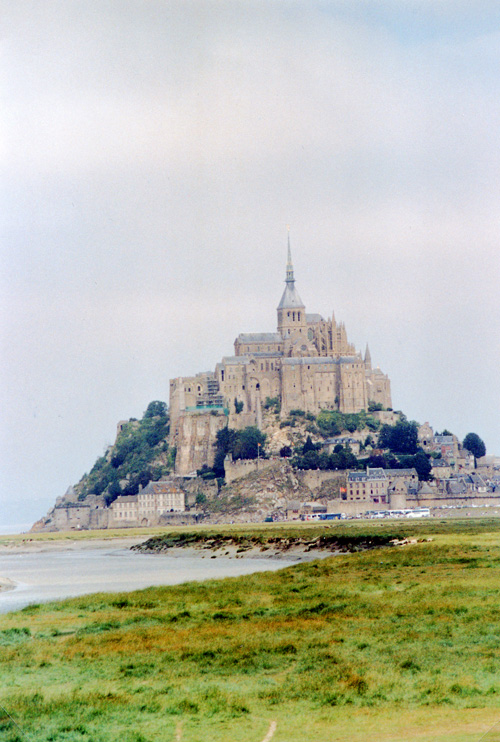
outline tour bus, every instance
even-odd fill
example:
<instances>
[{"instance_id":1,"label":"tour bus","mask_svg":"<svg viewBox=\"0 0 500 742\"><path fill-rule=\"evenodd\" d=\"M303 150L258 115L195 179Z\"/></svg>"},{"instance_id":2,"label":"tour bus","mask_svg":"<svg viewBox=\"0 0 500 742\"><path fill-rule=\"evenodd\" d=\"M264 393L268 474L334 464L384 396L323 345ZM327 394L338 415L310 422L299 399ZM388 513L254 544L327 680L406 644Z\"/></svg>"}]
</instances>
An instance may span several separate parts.
<instances>
[{"instance_id":1,"label":"tour bus","mask_svg":"<svg viewBox=\"0 0 500 742\"><path fill-rule=\"evenodd\" d=\"M320 520L335 520L346 519L346 514L344 513L322 513L324 514L320 514Z\"/></svg>"},{"instance_id":2,"label":"tour bus","mask_svg":"<svg viewBox=\"0 0 500 742\"><path fill-rule=\"evenodd\" d=\"M409 509L406 512L407 517L416 518L426 517L430 517L430 509L427 507L419 507L421 508Z\"/></svg>"},{"instance_id":3,"label":"tour bus","mask_svg":"<svg viewBox=\"0 0 500 742\"><path fill-rule=\"evenodd\" d=\"M412 509L410 508L398 510L393 510L387 511L388 517L402 517L413 518L430 517L430 509L427 507L421 507Z\"/></svg>"},{"instance_id":4,"label":"tour bus","mask_svg":"<svg viewBox=\"0 0 500 742\"><path fill-rule=\"evenodd\" d=\"M427 507L421 507L419 508L396 509L390 510L368 511L365 514L367 518L413 518L430 517L430 509Z\"/></svg>"}]
</instances>

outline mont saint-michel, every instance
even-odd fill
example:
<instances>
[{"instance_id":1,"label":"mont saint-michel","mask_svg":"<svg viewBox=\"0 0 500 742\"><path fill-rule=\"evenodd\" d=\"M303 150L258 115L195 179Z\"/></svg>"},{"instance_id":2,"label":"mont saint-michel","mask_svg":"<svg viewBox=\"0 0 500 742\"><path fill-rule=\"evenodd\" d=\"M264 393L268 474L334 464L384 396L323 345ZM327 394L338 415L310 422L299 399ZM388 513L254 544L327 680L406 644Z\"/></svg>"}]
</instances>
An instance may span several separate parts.
<instances>
[{"instance_id":1,"label":"mont saint-michel","mask_svg":"<svg viewBox=\"0 0 500 742\"><path fill-rule=\"evenodd\" d=\"M468 434L462 443L449 430L436 431L426 422L408 421L403 413L392 409L390 377L373 364L368 344L363 354L349 342L345 323L307 311L297 289L289 242L284 287L277 309L276 332L240 333L234 342L234 354L223 357L213 370L170 380L169 406L157 400L149 405L142 420L119 421L116 441L79 482L71 487L34 529L51 530L140 526L195 522L201 519L255 521L266 519L281 520L335 514L356 517L372 512L419 511L452 507L500 505L500 472L498 458L485 456L484 444L476 433Z\"/></svg>"},{"instance_id":2,"label":"mont saint-michel","mask_svg":"<svg viewBox=\"0 0 500 742\"><path fill-rule=\"evenodd\" d=\"M392 407L389 377L372 366L370 352L367 346L364 358L348 340L345 324L336 322L334 314L326 320L318 313L308 313L296 287L290 248L288 244L285 287L277 308L277 332L241 333L234 342L234 355L224 357L213 372L203 372L191 377L180 377L170 381L171 440L177 449L176 472L185 474L200 467L209 461L216 431L226 424L225 415L229 416L229 426L238 429L248 426L262 427L262 408L267 398L279 399L280 419L285 419L291 411L296 409L316 415L322 410L337 410L343 413L357 413L373 404L385 409Z\"/></svg>"}]
</instances>

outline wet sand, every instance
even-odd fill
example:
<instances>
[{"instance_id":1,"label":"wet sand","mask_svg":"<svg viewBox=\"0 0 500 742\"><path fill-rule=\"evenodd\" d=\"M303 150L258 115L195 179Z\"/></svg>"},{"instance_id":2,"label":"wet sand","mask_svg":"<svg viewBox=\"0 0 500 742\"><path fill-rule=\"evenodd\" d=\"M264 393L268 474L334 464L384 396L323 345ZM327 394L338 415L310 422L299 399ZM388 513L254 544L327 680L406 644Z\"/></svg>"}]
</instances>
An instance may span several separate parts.
<instances>
[{"instance_id":1,"label":"wet sand","mask_svg":"<svg viewBox=\"0 0 500 742\"><path fill-rule=\"evenodd\" d=\"M104 538L64 538L51 540L47 540L26 538L21 541L16 540L0 542L0 559L3 554L20 554L57 551L77 551L104 548L108 547L117 548L129 548L134 545L142 543L148 539L150 535L122 536Z\"/></svg>"},{"instance_id":2,"label":"wet sand","mask_svg":"<svg viewBox=\"0 0 500 742\"><path fill-rule=\"evenodd\" d=\"M7 578L0 577L0 592L13 589L16 585L16 583L11 580Z\"/></svg>"},{"instance_id":3,"label":"wet sand","mask_svg":"<svg viewBox=\"0 0 500 742\"><path fill-rule=\"evenodd\" d=\"M142 556L147 556L163 569L167 566L167 562L172 566L172 562L179 564L179 570L183 569L186 563L202 563L214 565L207 570L210 574L217 563L221 562L221 568L229 562L242 564L241 568L245 573L253 562L252 571L275 569L279 566L284 567L291 564L331 556L332 552L328 550L308 550L301 545L287 549L255 547L243 550L235 545L230 544L214 549L200 542L199 544L172 548L159 553L143 552ZM67 560L72 554L74 558L83 557L87 553L90 560L89 567L97 552L140 556L137 552L131 551L131 547L142 543L150 539L150 535L122 536L104 538L67 538L50 540L26 539L0 542L0 592L4 593L21 585L16 580L17 575L13 574L14 580L4 576L12 571L12 557L20 556L21 561L39 555L44 558L60 556ZM44 583L35 567L32 572L31 584L41 587ZM199 579L202 574L193 574L192 579ZM228 576L234 572L233 568L229 568ZM256 561L260 562L262 566L257 567ZM3 566L1 557L5 558ZM248 566L242 567L245 562Z\"/></svg>"}]
</instances>

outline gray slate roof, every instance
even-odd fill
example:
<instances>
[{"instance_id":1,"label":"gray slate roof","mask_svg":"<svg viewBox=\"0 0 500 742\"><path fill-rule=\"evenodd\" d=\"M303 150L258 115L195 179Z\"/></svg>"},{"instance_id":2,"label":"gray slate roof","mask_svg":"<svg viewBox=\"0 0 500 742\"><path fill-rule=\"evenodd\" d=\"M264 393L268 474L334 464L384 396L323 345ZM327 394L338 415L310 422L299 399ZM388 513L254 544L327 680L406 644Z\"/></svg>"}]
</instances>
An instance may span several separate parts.
<instances>
[{"instance_id":1,"label":"gray slate roof","mask_svg":"<svg viewBox=\"0 0 500 742\"><path fill-rule=\"evenodd\" d=\"M417 476L417 472L415 468L408 468L404 469L386 469L386 475L392 477L413 476Z\"/></svg>"},{"instance_id":2,"label":"gray slate roof","mask_svg":"<svg viewBox=\"0 0 500 742\"><path fill-rule=\"evenodd\" d=\"M238 341L245 344L260 343L269 342L267 343L283 342L283 340L280 333L242 333L238 335L237 340Z\"/></svg>"},{"instance_id":3,"label":"gray slate roof","mask_svg":"<svg viewBox=\"0 0 500 742\"><path fill-rule=\"evenodd\" d=\"M304 305L295 287L294 282L290 281L287 281L283 294L277 309L304 309Z\"/></svg>"},{"instance_id":4,"label":"gray slate roof","mask_svg":"<svg viewBox=\"0 0 500 742\"><path fill-rule=\"evenodd\" d=\"M342 356L338 358L334 358L325 356L323 357L300 357L284 358L282 362L283 364L292 365L329 365L343 363L352 363L359 362L360 358L357 356Z\"/></svg>"},{"instance_id":5,"label":"gray slate roof","mask_svg":"<svg viewBox=\"0 0 500 742\"><path fill-rule=\"evenodd\" d=\"M306 313L306 318L307 324L316 324L322 321L324 321L324 319L320 314L316 313Z\"/></svg>"}]
</instances>

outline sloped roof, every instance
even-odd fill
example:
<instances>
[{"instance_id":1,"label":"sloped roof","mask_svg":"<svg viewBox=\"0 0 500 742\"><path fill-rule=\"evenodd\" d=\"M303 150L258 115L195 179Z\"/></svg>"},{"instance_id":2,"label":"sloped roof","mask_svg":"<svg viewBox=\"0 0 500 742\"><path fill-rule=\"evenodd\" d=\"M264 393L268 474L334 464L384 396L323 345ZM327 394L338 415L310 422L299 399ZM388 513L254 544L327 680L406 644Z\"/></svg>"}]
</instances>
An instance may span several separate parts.
<instances>
[{"instance_id":1,"label":"sloped roof","mask_svg":"<svg viewBox=\"0 0 500 742\"><path fill-rule=\"evenodd\" d=\"M168 493L174 491L178 492L180 489L179 485L175 482L171 480L161 480L156 482L150 481L148 484L142 491L142 493L151 494L157 494Z\"/></svg>"},{"instance_id":2,"label":"sloped roof","mask_svg":"<svg viewBox=\"0 0 500 742\"><path fill-rule=\"evenodd\" d=\"M304 305L295 287L295 281L287 281L283 294L277 309L304 309Z\"/></svg>"},{"instance_id":3,"label":"sloped roof","mask_svg":"<svg viewBox=\"0 0 500 742\"><path fill-rule=\"evenodd\" d=\"M404 469L385 469L387 475L393 477L413 476L417 476L417 472L415 468L408 468Z\"/></svg>"},{"instance_id":4,"label":"sloped roof","mask_svg":"<svg viewBox=\"0 0 500 742\"><path fill-rule=\"evenodd\" d=\"M242 333L238 335L237 340L242 343L247 344L267 342L272 343L278 342L282 342L281 334L276 332L277 333Z\"/></svg>"}]
</instances>

